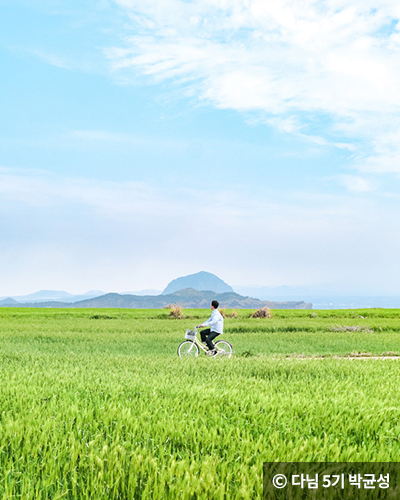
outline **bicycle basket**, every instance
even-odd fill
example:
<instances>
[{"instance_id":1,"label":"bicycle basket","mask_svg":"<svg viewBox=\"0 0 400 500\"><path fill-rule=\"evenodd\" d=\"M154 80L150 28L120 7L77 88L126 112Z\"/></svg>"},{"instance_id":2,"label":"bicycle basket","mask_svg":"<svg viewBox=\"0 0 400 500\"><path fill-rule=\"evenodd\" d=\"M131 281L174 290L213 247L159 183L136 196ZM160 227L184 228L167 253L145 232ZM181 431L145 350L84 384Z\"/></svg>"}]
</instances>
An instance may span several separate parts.
<instances>
[{"instance_id":1,"label":"bicycle basket","mask_svg":"<svg viewBox=\"0 0 400 500\"><path fill-rule=\"evenodd\" d=\"M190 340L194 340L196 336L196 332L192 330L188 329L187 329L185 334L185 338Z\"/></svg>"}]
</instances>

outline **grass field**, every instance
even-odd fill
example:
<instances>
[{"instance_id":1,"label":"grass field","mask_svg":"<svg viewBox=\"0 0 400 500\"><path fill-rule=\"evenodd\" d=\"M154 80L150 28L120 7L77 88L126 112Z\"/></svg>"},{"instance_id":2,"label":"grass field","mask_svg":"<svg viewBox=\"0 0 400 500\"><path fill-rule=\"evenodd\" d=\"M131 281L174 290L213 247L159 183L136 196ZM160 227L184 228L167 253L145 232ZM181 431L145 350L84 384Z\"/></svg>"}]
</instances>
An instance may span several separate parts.
<instances>
[{"instance_id":1,"label":"grass field","mask_svg":"<svg viewBox=\"0 0 400 500\"><path fill-rule=\"evenodd\" d=\"M234 345L233 359L212 359L202 356L195 360L180 360L175 352L186 330L208 317L209 311L187 310L183 320L170 319L166 310L2 309L0 316L0 498L43 499L253 499L262 497L262 462L270 461L400 461L400 414L399 397L400 363L396 360L352 360L339 358L351 353L400 354L400 310L328 311L273 311L273 319L249 319L250 311L239 311L239 318L226 320L224 338Z\"/></svg>"}]
</instances>

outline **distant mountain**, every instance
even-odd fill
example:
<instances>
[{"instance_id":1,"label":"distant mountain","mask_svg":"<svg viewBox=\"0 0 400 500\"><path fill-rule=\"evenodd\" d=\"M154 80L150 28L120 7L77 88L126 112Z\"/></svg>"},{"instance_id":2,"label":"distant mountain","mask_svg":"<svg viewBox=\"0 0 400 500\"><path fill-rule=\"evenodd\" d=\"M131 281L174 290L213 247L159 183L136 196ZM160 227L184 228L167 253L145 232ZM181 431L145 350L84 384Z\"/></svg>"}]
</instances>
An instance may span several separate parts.
<instances>
[{"instance_id":1,"label":"distant mountain","mask_svg":"<svg viewBox=\"0 0 400 500\"><path fill-rule=\"evenodd\" d=\"M234 292L233 288L212 273L202 271L197 273L175 279L169 283L162 293L164 295L171 294L188 288L200 291L211 291L218 293Z\"/></svg>"},{"instance_id":2,"label":"distant mountain","mask_svg":"<svg viewBox=\"0 0 400 500\"><path fill-rule=\"evenodd\" d=\"M296 286L292 287L286 286L273 287L259 286L234 286L234 290L238 293L242 295L254 297L261 300L282 301L290 301L297 300L300 296L305 302L313 303L313 309L352 309L375 308L400 308L400 294L396 295L381 295L368 292L347 292L338 290L333 287L330 289L328 285L318 287L306 286Z\"/></svg>"},{"instance_id":3,"label":"distant mountain","mask_svg":"<svg viewBox=\"0 0 400 500\"><path fill-rule=\"evenodd\" d=\"M18 301L32 301L53 300L65 300L73 296L69 293L64 291L56 290L40 290L40 291L30 294L23 296L13 296L14 299Z\"/></svg>"},{"instance_id":4,"label":"distant mountain","mask_svg":"<svg viewBox=\"0 0 400 500\"><path fill-rule=\"evenodd\" d=\"M43 290L30 294L22 296L12 296L11 298L19 303L34 302L55 301L70 302L70 303L85 299L94 297L104 295L105 292L101 291L92 290L83 294L74 295L64 291L52 290Z\"/></svg>"},{"instance_id":5,"label":"distant mountain","mask_svg":"<svg viewBox=\"0 0 400 500\"><path fill-rule=\"evenodd\" d=\"M284 302L277 302L263 301L249 297L242 296L234 292L216 293L212 291L200 291L188 288L171 294L153 296L123 295L115 293L111 293L98 297L84 300L73 303L51 301L47 302L26 303L22 304L18 303L13 305L20 307L81 308L140 308L157 309L175 303L187 308L209 308L211 301L215 299L219 302L221 307L228 308L241 308L256 309L265 306L265 305L273 309L311 309L313 305L302 301Z\"/></svg>"},{"instance_id":6,"label":"distant mountain","mask_svg":"<svg viewBox=\"0 0 400 500\"><path fill-rule=\"evenodd\" d=\"M1 300L0 301L0 306L13 306L18 305L18 302L13 299L9 297L8 298Z\"/></svg>"},{"instance_id":7,"label":"distant mountain","mask_svg":"<svg viewBox=\"0 0 400 500\"><path fill-rule=\"evenodd\" d=\"M280 286L276 287L260 286L235 286L234 288L236 292L244 295L248 295L259 298L261 300L266 300L267 298L270 300L280 300L287 301L294 300L298 297L307 297L310 293L311 289L306 287L298 287ZM312 294L315 296L315 293Z\"/></svg>"}]
</instances>

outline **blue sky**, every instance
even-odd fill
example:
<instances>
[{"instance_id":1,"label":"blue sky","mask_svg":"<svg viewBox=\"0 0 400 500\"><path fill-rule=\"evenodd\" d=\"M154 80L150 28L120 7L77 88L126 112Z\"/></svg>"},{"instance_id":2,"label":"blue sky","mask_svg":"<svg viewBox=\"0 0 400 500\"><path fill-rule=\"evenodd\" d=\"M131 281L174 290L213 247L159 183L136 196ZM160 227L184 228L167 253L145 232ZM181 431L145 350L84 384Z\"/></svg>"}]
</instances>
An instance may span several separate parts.
<instances>
[{"instance_id":1,"label":"blue sky","mask_svg":"<svg viewBox=\"0 0 400 500\"><path fill-rule=\"evenodd\" d=\"M202 270L213 272L232 285L324 287L353 293L398 294L399 256L400 91L400 10L396 1L327 1L195 0L106 0L102 1L30 0L0 1L1 112L0 117L0 295L26 294L40 289L63 289L77 294L92 289L121 292L146 288L162 289L173 278Z\"/></svg>"}]
</instances>

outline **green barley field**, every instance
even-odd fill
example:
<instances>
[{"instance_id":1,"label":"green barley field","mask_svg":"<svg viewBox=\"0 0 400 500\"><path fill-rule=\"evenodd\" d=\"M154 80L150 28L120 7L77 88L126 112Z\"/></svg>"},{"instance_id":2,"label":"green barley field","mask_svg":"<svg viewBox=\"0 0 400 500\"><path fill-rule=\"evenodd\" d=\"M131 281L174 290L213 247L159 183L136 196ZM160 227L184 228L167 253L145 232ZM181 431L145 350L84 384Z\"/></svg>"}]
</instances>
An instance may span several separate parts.
<instances>
[{"instance_id":1,"label":"green barley field","mask_svg":"<svg viewBox=\"0 0 400 500\"><path fill-rule=\"evenodd\" d=\"M251 311L239 310L239 317L226 319L224 338L233 344L234 356L230 359L212 359L202 355L196 360L180 360L175 352L186 330L209 317L207 310L184 310L185 319L170 319L168 310L74 309L32 309L0 308L0 499L261 499L262 495L262 463L266 461L400 461L400 362L396 359L373 359L376 355L400 356L400 310L379 310L311 311L275 310L271 319L249 319ZM357 359L359 352L371 356Z\"/></svg>"}]
</instances>

